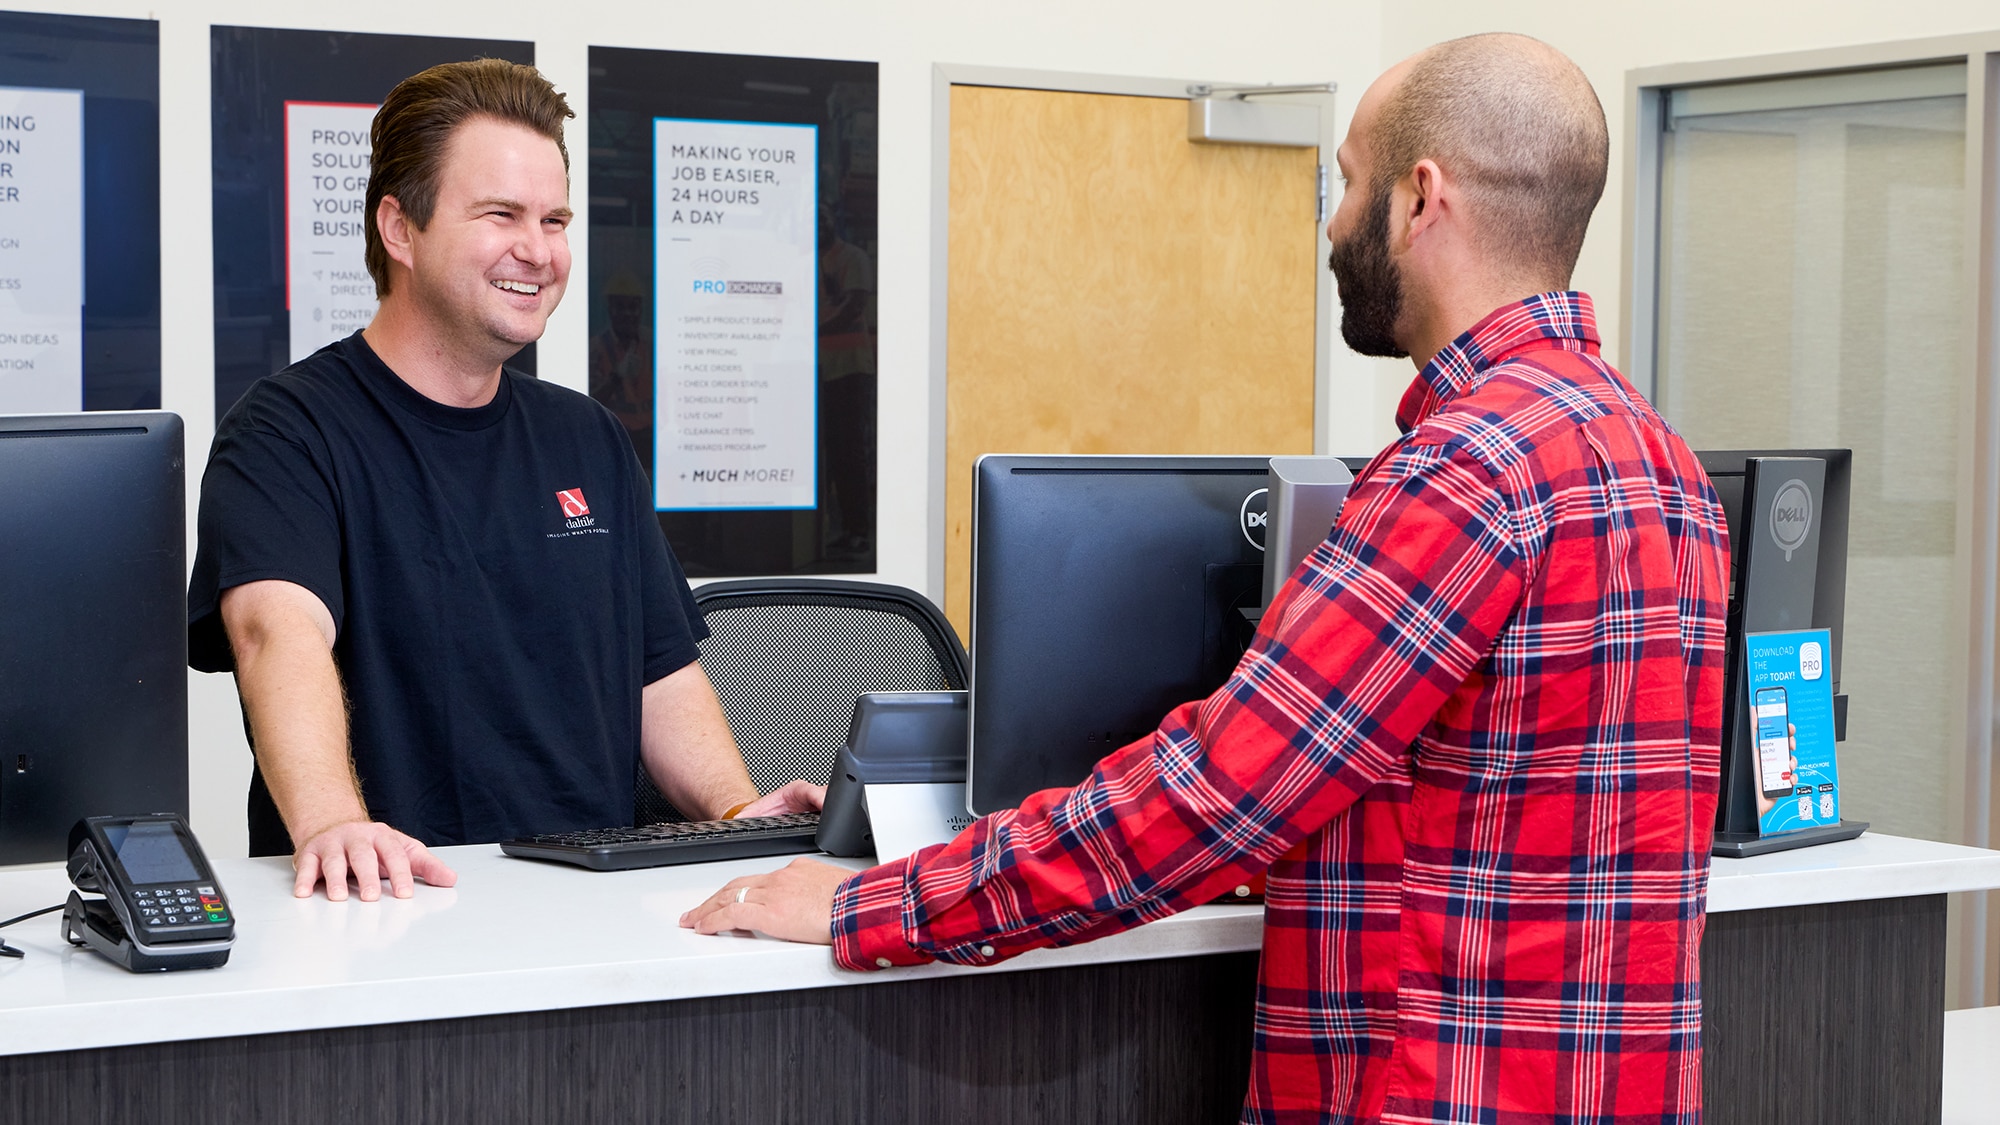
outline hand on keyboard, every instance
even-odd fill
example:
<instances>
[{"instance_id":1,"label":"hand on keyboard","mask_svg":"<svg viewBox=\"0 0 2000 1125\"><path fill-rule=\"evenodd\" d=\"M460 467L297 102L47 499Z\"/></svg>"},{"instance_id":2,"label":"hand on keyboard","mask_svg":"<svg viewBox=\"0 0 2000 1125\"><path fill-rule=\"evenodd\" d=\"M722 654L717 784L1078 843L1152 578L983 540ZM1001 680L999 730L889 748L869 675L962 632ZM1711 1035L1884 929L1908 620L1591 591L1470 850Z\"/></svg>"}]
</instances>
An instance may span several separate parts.
<instances>
[{"instance_id":1,"label":"hand on keyboard","mask_svg":"<svg viewBox=\"0 0 2000 1125\"><path fill-rule=\"evenodd\" d=\"M738 813L738 817L759 817L790 813L821 811L824 803L826 787L799 780L790 783L753 801Z\"/></svg>"}]
</instances>

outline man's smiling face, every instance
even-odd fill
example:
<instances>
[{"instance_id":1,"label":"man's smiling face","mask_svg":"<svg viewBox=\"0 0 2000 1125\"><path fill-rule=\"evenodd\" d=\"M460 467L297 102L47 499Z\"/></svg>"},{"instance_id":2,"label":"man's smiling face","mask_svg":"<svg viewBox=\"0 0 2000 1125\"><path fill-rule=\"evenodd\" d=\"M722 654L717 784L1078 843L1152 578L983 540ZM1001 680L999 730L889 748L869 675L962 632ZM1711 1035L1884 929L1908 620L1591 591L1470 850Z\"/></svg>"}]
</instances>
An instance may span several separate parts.
<instances>
[{"instance_id":1,"label":"man's smiling face","mask_svg":"<svg viewBox=\"0 0 2000 1125\"><path fill-rule=\"evenodd\" d=\"M427 229L410 231L412 297L457 344L505 348L507 355L538 339L561 298L572 263L566 230L571 218L566 170L558 145L528 127L477 116L454 129L440 169L435 207Z\"/></svg>"}]
</instances>

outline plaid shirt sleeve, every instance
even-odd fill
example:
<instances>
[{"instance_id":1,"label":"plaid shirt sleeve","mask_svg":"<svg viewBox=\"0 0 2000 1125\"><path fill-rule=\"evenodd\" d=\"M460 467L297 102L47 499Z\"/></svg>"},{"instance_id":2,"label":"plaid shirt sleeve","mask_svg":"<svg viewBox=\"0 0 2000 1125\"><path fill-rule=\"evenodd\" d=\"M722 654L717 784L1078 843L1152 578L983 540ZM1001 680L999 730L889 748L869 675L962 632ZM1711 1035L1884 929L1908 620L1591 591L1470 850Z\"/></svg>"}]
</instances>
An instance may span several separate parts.
<instances>
[{"instance_id":1,"label":"plaid shirt sleeve","mask_svg":"<svg viewBox=\"0 0 2000 1125\"><path fill-rule=\"evenodd\" d=\"M1417 736L1492 647L1526 588L1537 556L1488 468L1457 439L1438 442L1407 441L1389 450L1356 481L1338 525L1276 597L1250 650L1222 688L1205 700L1175 709L1153 735L1108 755L1077 788L1034 793L1020 808L982 817L951 842L857 874L842 884L835 897L831 929L837 963L852 970L939 961L984 965L1037 947L1089 941L1205 902L1245 881L1337 817L1400 762Z\"/></svg>"}]
</instances>

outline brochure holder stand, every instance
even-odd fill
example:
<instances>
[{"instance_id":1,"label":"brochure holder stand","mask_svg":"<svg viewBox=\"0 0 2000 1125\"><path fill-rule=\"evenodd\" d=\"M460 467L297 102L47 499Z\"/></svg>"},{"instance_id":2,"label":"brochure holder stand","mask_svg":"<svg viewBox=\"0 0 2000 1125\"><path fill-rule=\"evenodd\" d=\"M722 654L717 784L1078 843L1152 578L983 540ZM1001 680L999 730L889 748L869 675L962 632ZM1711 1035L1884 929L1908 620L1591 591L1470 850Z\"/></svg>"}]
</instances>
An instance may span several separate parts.
<instances>
[{"instance_id":1,"label":"brochure holder stand","mask_svg":"<svg viewBox=\"0 0 2000 1125\"><path fill-rule=\"evenodd\" d=\"M1741 541L1726 658L1720 796L1712 855L1743 858L1855 838L1869 828L1866 822L1845 820L1769 834L1764 833L1757 799L1763 794L1753 722L1748 643L1753 634L1807 630L1812 628L1819 556L1829 513L1825 502L1826 462L1810 457L1751 457L1744 484L1742 517L1731 531ZM1837 652L1827 652L1831 691L1831 741L1845 740L1846 696L1838 694ZM1838 523L1828 535L1827 549L1845 554L1845 525Z\"/></svg>"}]
</instances>

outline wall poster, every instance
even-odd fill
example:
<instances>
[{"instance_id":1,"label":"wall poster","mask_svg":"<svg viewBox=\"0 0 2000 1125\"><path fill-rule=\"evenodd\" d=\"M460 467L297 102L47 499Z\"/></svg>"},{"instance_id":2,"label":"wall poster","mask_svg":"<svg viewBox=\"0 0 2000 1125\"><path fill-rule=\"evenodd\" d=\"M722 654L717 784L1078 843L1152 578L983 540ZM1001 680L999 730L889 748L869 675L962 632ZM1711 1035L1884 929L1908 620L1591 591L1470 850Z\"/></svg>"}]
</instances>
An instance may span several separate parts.
<instances>
[{"instance_id":1,"label":"wall poster","mask_svg":"<svg viewBox=\"0 0 2000 1125\"><path fill-rule=\"evenodd\" d=\"M290 361L295 362L367 325L377 308L375 287L365 263L365 198L371 158L370 129L378 106L304 101L285 102L287 300Z\"/></svg>"},{"instance_id":2,"label":"wall poster","mask_svg":"<svg viewBox=\"0 0 2000 1125\"><path fill-rule=\"evenodd\" d=\"M875 322L877 67L872 63L603 48L590 49L590 390L622 420L653 482L660 522L690 576L873 572L875 568L876 355Z\"/></svg>"},{"instance_id":3,"label":"wall poster","mask_svg":"<svg viewBox=\"0 0 2000 1125\"><path fill-rule=\"evenodd\" d=\"M364 263L364 204L370 153L369 128L379 101L401 80L438 63L492 57L532 64L533 44L524 42L216 26L211 28L213 207L214 218L216 410L219 419L250 384L367 325L375 310L375 290ZM537 352L532 344L507 364L533 375Z\"/></svg>"},{"instance_id":4,"label":"wall poster","mask_svg":"<svg viewBox=\"0 0 2000 1125\"><path fill-rule=\"evenodd\" d=\"M659 118L654 122L656 247L655 487L658 510L812 509L816 488L816 133L813 126Z\"/></svg>"},{"instance_id":5,"label":"wall poster","mask_svg":"<svg viewBox=\"0 0 2000 1125\"><path fill-rule=\"evenodd\" d=\"M75 411L82 402L83 223L82 204L82 90L0 87L0 413Z\"/></svg>"},{"instance_id":6,"label":"wall poster","mask_svg":"<svg viewBox=\"0 0 2000 1125\"><path fill-rule=\"evenodd\" d=\"M158 408L160 379L157 24L147 21L0 12L0 39L8 48L0 62L0 414Z\"/></svg>"}]
</instances>

